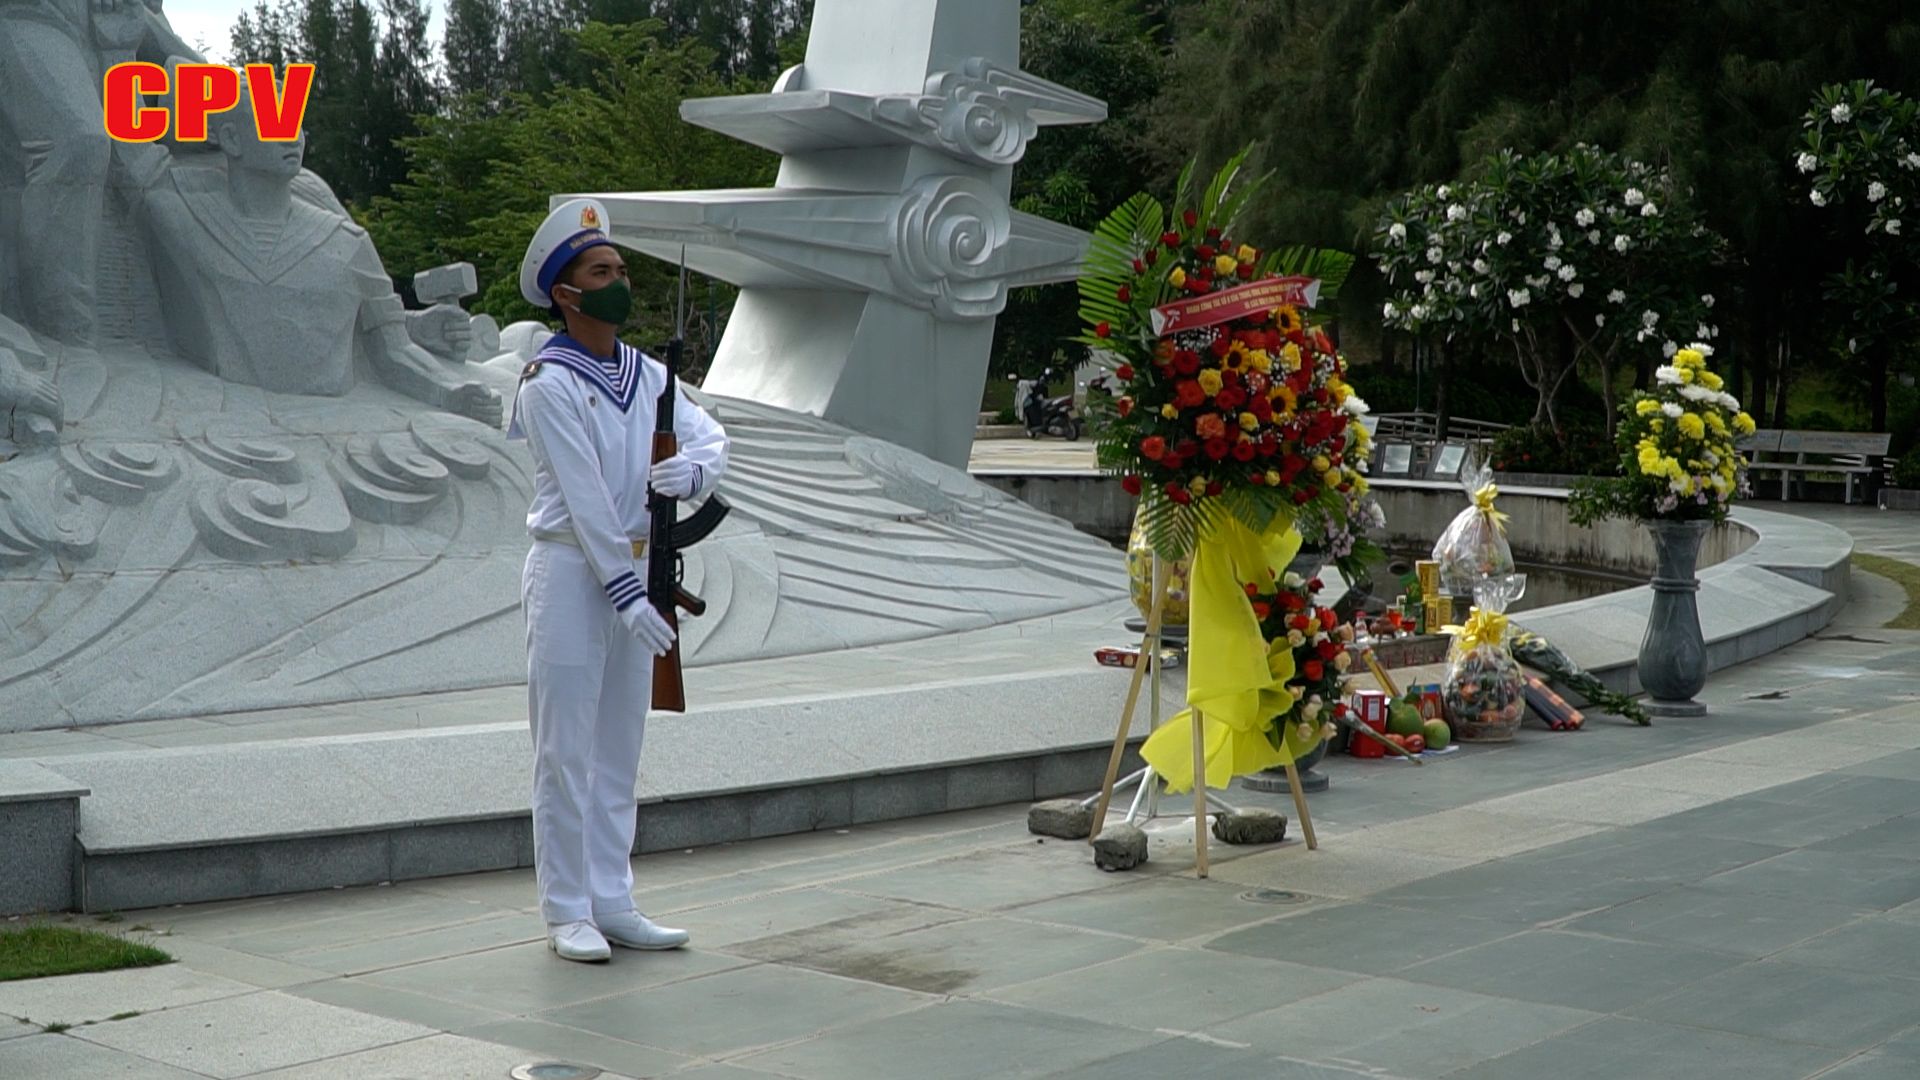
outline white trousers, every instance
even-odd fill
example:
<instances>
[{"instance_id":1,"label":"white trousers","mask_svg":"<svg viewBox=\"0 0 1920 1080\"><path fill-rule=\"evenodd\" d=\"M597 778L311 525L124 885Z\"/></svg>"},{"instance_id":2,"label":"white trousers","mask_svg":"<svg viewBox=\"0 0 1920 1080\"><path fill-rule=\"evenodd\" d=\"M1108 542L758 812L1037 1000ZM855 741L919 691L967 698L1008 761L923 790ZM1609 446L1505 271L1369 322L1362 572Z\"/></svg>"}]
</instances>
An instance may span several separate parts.
<instances>
[{"instance_id":1,"label":"white trousers","mask_svg":"<svg viewBox=\"0 0 1920 1080\"><path fill-rule=\"evenodd\" d=\"M532 803L536 870L542 913L550 924L633 910L631 857L637 825L636 785L655 660L624 627L579 548L536 540L523 571L523 607L527 622L529 706L534 752Z\"/></svg>"}]
</instances>

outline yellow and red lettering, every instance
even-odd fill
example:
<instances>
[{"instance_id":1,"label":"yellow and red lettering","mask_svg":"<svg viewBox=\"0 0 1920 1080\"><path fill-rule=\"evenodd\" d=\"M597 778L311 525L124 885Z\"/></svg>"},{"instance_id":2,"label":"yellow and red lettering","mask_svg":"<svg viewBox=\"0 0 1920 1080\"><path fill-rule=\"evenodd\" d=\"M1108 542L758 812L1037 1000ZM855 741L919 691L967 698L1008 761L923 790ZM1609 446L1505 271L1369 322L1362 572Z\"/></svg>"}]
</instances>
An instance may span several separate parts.
<instances>
[{"instance_id":1,"label":"yellow and red lettering","mask_svg":"<svg viewBox=\"0 0 1920 1080\"><path fill-rule=\"evenodd\" d=\"M248 81L258 134L263 142L291 142L299 138L316 68L312 63L288 64L283 90L276 90L274 71L270 64L249 64L246 68Z\"/></svg>"},{"instance_id":2,"label":"yellow and red lettering","mask_svg":"<svg viewBox=\"0 0 1920 1080\"><path fill-rule=\"evenodd\" d=\"M146 93L165 94L169 87L169 78L165 69L156 64L131 62L112 66L105 73L103 83L103 124L108 136L123 142L148 143L164 138L169 126L169 115L165 109L145 106L141 96Z\"/></svg>"},{"instance_id":3,"label":"yellow and red lettering","mask_svg":"<svg viewBox=\"0 0 1920 1080\"><path fill-rule=\"evenodd\" d=\"M208 138L208 116L233 109L239 102L239 81L237 73L230 67L211 64L181 64L176 70L176 139L185 142L202 142Z\"/></svg>"}]
</instances>

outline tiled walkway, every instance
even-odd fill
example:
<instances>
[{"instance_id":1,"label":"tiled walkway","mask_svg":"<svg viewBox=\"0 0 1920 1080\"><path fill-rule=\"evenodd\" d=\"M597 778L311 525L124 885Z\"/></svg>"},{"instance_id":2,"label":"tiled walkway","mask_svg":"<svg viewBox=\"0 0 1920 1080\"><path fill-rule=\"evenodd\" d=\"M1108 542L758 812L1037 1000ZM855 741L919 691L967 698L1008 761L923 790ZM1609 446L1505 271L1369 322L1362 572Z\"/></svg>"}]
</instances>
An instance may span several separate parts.
<instances>
[{"instance_id":1,"label":"tiled walkway","mask_svg":"<svg viewBox=\"0 0 1920 1080\"><path fill-rule=\"evenodd\" d=\"M1049 1077L1285 1080L1386 1077L1468 1080L1805 1080L1912 1080L1920 1064L1920 634L1881 630L1877 621L1901 605L1880 579L1860 576L1857 602L1822 637L1714 678L1708 717L1638 729L1601 716L1573 735L1530 729L1506 748L1472 747L1424 766L1337 760L1324 767L1335 786L1312 800L1322 848L1215 849L1212 878L1193 879L1190 826L1179 818L1160 822L1147 868L1116 876L1093 869L1084 846L1028 836L1022 806L637 859L642 908L694 931L695 948L678 954L622 953L604 967L559 962L542 945L529 873L506 873L126 915L114 928L151 936L181 962L141 971L0 984L0 1077L57 1080L105 1077L502 1078L515 1065L544 1059L593 1065L612 1077L830 1080ZM1915 558L1912 533L1868 519L1862 548ZM1279 807L1281 799L1234 792L1240 802Z\"/></svg>"}]
</instances>

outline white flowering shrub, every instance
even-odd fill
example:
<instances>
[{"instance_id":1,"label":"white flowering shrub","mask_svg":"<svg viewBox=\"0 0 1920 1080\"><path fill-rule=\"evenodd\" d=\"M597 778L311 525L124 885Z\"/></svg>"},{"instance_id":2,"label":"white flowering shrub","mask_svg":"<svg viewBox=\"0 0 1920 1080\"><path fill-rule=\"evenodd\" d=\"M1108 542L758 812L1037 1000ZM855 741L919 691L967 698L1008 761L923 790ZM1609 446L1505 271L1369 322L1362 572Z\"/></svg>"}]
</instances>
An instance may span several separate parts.
<instances>
[{"instance_id":1,"label":"white flowering shrub","mask_svg":"<svg viewBox=\"0 0 1920 1080\"><path fill-rule=\"evenodd\" d=\"M1828 293L1846 320L1840 336L1848 352L1863 353L1877 346L1905 344L1920 316L1920 298L1902 284L1911 277L1920 256L1909 220L1920 206L1920 102L1865 81L1827 86L1816 95L1804 121L1805 133L1794 163L1807 182L1807 199L1823 211L1831 226L1860 238L1845 245L1860 254L1830 278Z\"/></svg>"},{"instance_id":2,"label":"white flowering shrub","mask_svg":"<svg viewBox=\"0 0 1920 1080\"><path fill-rule=\"evenodd\" d=\"M1560 428L1553 404L1570 371L1552 345L1562 326L1571 332L1579 361L1597 367L1611 414L1611 375L1616 360L1650 347L1671 358L1684 340L1712 341L1719 333L1706 280L1723 244L1703 226L1686 193L1666 171L1583 144L1563 153L1522 156L1506 150L1484 162L1475 179L1417 189L1394 200L1383 213L1374 236L1374 252L1391 289L1382 312L1385 325L1411 333L1512 347L1526 383L1540 394L1534 422Z\"/></svg>"}]
</instances>

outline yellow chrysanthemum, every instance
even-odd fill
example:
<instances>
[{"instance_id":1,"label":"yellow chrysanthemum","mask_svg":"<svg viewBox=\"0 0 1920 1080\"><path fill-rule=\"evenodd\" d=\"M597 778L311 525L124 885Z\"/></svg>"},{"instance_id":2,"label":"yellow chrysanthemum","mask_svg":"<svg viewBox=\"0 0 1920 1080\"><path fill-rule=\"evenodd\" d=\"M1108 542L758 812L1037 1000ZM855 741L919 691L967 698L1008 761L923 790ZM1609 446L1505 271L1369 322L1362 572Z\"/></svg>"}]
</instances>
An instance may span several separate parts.
<instances>
[{"instance_id":1,"label":"yellow chrysanthemum","mask_svg":"<svg viewBox=\"0 0 1920 1080\"><path fill-rule=\"evenodd\" d=\"M1349 431L1352 438L1352 446L1363 450L1371 446L1372 442L1371 436L1364 424L1354 420L1349 426Z\"/></svg>"},{"instance_id":2,"label":"yellow chrysanthemum","mask_svg":"<svg viewBox=\"0 0 1920 1080\"><path fill-rule=\"evenodd\" d=\"M1656 434L1663 433L1665 427L1664 420L1658 416L1649 421L1649 429Z\"/></svg>"},{"instance_id":3,"label":"yellow chrysanthemum","mask_svg":"<svg viewBox=\"0 0 1920 1080\"><path fill-rule=\"evenodd\" d=\"M1231 256L1222 254L1216 258L1214 264L1214 269L1217 274L1223 276L1233 275L1238 269L1238 260Z\"/></svg>"},{"instance_id":4,"label":"yellow chrysanthemum","mask_svg":"<svg viewBox=\"0 0 1920 1080\"><path fill-rule=\"evenodd\" d=\"M1160 412L1163 417L1167 419L1177 419L1179 415L1179 409L1174 405L1169 403L1162 406Z\"/></svg>"},{"instance_id":5,"label":"yellow chrysanthemum","mask_svg":"<svg viewBox=\"0 0 1920 1080\"><path fill-rule=\"evenodd\" d=\"M1251 432L1258 429L1260 423L1258 418L1253 412L1244 412L1239 415L1238 421L1241 428L1246 431Z\"/></svg>"},{"instance_id":6,"label":"yellow chrysanthemum","mask_svg":"<svg viewBox=\"0 0 1920 1080\"><path fill-rule=\"evenodd\" d=\"M1691 411L1683 413L1678 419L1677 424L1682 435L1689 439L1699 440L1705 436L1705 423L1699 415Z\"/></svg>"},{"instance_id":7,"label":"yellow chrysanthemum","mask_svg":"<svg viewBox=\"0 0 1920 1080\"><path fill-rule=\"evenodd\" d=\"M1674 365L1681 368L1694 369L1704 368L1705 359L1702 353L1694 349L1679 349L1674 358Z\"/></svg>"},{"instance_id":8,"label":"yellow chrysanthemum","mask_svg":"<svg viewBox=\"0 0 1920 1080\"><path fill-rule=\"evenodd\" d=\"M1183 269L1179 267L1175 267L1168 275L1168 281L1177 288L1185 285L1187 277Z\"/></svg>"},{"instance_id":9,"label":"yellow chrysanthemum","mask_svg":"<svg viewBox=\"0 0 1920 1080\"><path fill-rule=\"evenodd\" d=\"M1363 477L1354 481L1354 490L1357 495L1363 496L1367 494L1370 486L1367 480Z\"/></svg>"},{"instance_id":10,"label":"yellow chrysanthemum","mask_svg":"<svg viewBox=\"0 0 1920 1080\"><path fill-rule=\"evenodd\" d=\"M1695 382L1697 375L1695 369L1682 366L1677 369L1678 376L1682 383L1689 384Z\"/></svg>"},{"instance_id":11,"label":"yellow chrysanthemum","mask_svg":"<svg viewBox=\"0 0 1920 1080\"><path fill-rule=\"evenodd\" d=\"M1699 373L1699 384L1710 390L1719 391L1724 387L1724 380L1714 372L1702 369Z\"/></svg>"},{"instance_id":12,"label":"yellow chrysanthemum","mask_svg":"<svg viewBox=\"0 0 1920 1080\"><path fill-rule=\"evenodd\" d=\"M1718 411L1705 413L1705 418L1707 425L1718 438L1725 439L1729 434L1729 426Z\"/></svg>"},{"instance_id":13,"label":"yellow chrysanthemum","mask_svg":"<svg viewBox=\"0 0 1920 1080\"><path fill-rule=\"evenodd\" d=\"M1753 434L1756 429L1755 420L1747 413L1743 411L1736 413L1733 423L1734 432L1742 437Z\"/></svg>"},{"instance_id":14,"label":"yellow chrysanthemum","mask_svg":"<svg viewBox=\"0 0 1920 1080\"><path fill-rule=\"evenodd\" d=\"M1635 410L1638 415L1643 417L1655 414L1660 411L1660 404L1656 399L1646 398L1638 401L1635 406Z\"/></svg>"}]
</instances>

